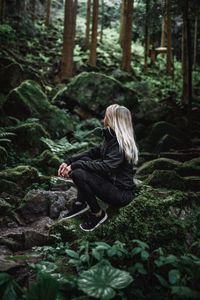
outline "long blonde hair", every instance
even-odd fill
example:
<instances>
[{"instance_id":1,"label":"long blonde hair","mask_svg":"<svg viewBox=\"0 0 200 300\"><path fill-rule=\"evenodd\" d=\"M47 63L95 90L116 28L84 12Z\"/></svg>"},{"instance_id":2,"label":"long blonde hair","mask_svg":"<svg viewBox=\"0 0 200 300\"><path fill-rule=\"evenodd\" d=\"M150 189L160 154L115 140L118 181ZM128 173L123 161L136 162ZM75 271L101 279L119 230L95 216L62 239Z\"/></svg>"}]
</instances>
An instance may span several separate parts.
<instances>
[{"instance_id":1,"label":"long blonde hair","mask_svg":"<svg viewBox=\"0 0 200 300\"><path fill-rule=\"evenodd\" d=\"M138 160L138 148L137 148L134 136L134 132L133 128L131 112L126 107L118 105L119 104L114 104L107 107L105 116L109 125L115 132L120 149L124 152L126 159L131 163L137 164Z\"/></svg>"}]
</instances>

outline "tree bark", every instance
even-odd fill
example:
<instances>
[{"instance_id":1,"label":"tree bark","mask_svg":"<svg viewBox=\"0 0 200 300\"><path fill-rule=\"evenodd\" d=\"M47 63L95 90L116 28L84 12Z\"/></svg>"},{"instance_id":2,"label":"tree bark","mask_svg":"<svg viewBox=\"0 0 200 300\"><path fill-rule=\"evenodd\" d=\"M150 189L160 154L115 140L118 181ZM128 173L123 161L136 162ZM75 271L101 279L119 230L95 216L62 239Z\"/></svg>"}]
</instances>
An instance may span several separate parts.
<instances>
[{"instance_id":1,"label":"tree bark","mask_svg":"<svg viewBox=\"0 0 200 300\"><path fill-rule=\"evenodd\" d=\"M124 12L125 0L123 0L121 1L120 10L120 30L119 37L119 41L121 48L123 48L123 44L125 32L124 27Z\"/></svg>"},{"instance_id":2,"label":"tree bark","mask_svg":"<svg viewBox=\"0 0 200 300\"><path fill-rule=\"evenodd\" d=\"M32 8L31 11L31 17L33 24L35 22L36 18L36 0L32 0L31 3Z\"/></svg>"},{"instance_id":3,"label":"tree bark","mask_svg":"<svg viewBox=\"0 0 200 300\"><path fill-rule=\"evenodd\" d=\"M51 0L46 0L46 10L45 25L48 26L49 26L50 22L51 10Z\"/></svg>"},{"instance_id":4,"label":"tree bark","mask_svg":"<svg viewBox=\"0 0 200 300\"><path fill-rule=\"evenodd\" d=\"M5 0L0 0L0 23L3 23L4 19L4 14L5 4Z\"/></svg>"},{"instance_id":5,"label":"tree bark","mask_svg":"<svg viewBox=\"0 0 200 300\"><path fill-rule=\"evenodd\" d=\"M92 36L90 49L90 53L89 64L92 66L96 66L96 54L97 42L97 38L98 20L98 16L99 4L99 0L93 0L93 10L92 27Z\"/></svg>"},{"instance_id":6,"label":"tree bark","mask_svg":"<svg viewBox=\"0 0 200 300\"><path fill-rule=\"evenodd\" d=\"M74 29L75 23L75 10L76 2L73 0L65 0L65 7L64 28L64 37L62 54L61 65L60 78L61 80L72 77L73 75L73 55L74 45L75 27Z\"/></svg>"},{"instance_id":7,"label":"tree bark","mask_svg":"<svg viewBox=\"0 0 200 300\"><path fill-rule=\"evenodd\" d=\"M103 41L103 35L104 21L104 0L101 0L101 24L100 39L101 44Z\"/></svg>"},{"instance_id":8,"label":"tree bark","mask_svg":"<svg viewBox=\"0 0 200 300\"><path fill-rule=\"evenodd\" d=\"M145 45L144 54L144 68L146 72L147 69L148 61L149 45L149 29L148 25L149 15L149 0L146 0L146 4L145 21L145 34L144 41Z\"/></svg>"},{"instance_id":9,"label":"tree bark","mask_svg":"<svg viewBox=\"0 0 200 300\"><path fill-rule=\"evenodd\" d=\"M89 49L90 43L90 28L91 12L91 0L88 0L87 2L87 6L86 21L86 26L85 41L85 48L88 49Z\"/></svg>"},{"instance_id":10,"label":"tree bark","mask_svg":"<svg viewBox=\"0 0 200 300\"><path fill-rule=\"evenodd\" d=\"M183 34L182 39L183 37L182 46L183 46L182 53L182 63L183 79L183 83L182 102L183 106L187 108L190 108L192 101L192 67L191 46L191 31L190 27L189 10L189 4L188 0L184 0L183 13Z\"/></svg>"},{"instance_id":11,"label":"tree bark","mask_svg":"<svg viewBox=\"0 0 200 300\"><path fill-rule=\"evenodd\" d=\"M198 30L198 16L196 16L195 19L195 23L194 38L194 50L193 59L193 63L194 67L196 66L197 52L197 46Z\"/></svg>"},{"instance_id":12,"label":"tree bark","mask_svg":"<svg viewBox=\"0 0 200 300\"><path fill-rule=\"evenodd\" d=\"M172 39L171 22L171 0L167 0L167 60L166 65L167 73L168 75L172 75Z\"/></svg>"},{"instance_id":13,"label":"tree bark","mask_svg":"<svg viewBox=\"0 0 200 300\"><path fill-rule=\"evenodd\" d=\"M133 8L134 0L125 0L124 3L124 30L125 34L124 37L124 41L122 42L123 46L122 51L122 58L121 69L127 72L130 72L131 68L131 51L132 33L132 26L133 12Z\"/></svg>"}]
</instances>

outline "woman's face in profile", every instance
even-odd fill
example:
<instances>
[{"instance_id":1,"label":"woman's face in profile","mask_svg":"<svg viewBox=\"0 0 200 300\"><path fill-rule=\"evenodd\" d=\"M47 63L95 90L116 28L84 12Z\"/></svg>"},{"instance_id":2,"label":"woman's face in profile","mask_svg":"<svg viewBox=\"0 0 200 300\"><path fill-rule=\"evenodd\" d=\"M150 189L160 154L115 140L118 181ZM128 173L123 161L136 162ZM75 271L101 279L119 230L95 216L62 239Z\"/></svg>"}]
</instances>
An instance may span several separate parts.
<instances>
[{"instance_id":1,"label":"woman's face in profile","mask_svg":"<svg viewBox=\"0 0 200 300\"><path fill-rule=\"evenodd\" d=\"M108 127L109 126L108 121L108 117L107 119L106 113L103 120L104 127Z\"/></svg>"}]
</instances>

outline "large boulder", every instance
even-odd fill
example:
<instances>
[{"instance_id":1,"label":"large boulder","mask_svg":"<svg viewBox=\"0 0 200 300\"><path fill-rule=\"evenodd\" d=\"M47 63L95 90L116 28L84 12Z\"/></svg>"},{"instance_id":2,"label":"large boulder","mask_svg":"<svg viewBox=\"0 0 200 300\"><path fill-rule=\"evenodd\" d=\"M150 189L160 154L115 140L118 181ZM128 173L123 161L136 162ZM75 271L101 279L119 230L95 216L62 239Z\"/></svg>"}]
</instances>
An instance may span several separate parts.
<instances>
[{"instance_id":1,"label":"large boulder","mask_svg":"<svg viewBox=\"0 0 200 300\"><path fill-rule=\"evenodd\" d=\"M198 157L191 160L185 162L179 166L177 167L176 171L182 176L200 176L200 157Z\"/></svg>"},{"instance_id":2,"label":"large boulder","mask_svg":"<svg viewBox=\"0 0 200 300\"><path fill-rule=\"evenodd\" d=\"M5 103L4 102L3 108L6 114L17 118L20 120L25 120L29 118L38 118L40 121L51 134L55 136L63 136L72 131L72 123L69 117L66 113L50 103L38 84L32 80L28 80L23 82L20 86L10 92Z\"/></svg>"},{"instance_id":3,"label":"large boulder","mask_svg":"<svg viewBox=\"0 0 200 300\"><path fill-rule=\"evenodd\" d=\"M21 165L13 168L9 168L0 172L0 180L5 180L8 182L12 182L16 184L23 189L27 188L29 186L33 183L39 182L40 181L38 172L36 168L26 165Z\"/></svg>"},{"instance_id":4,"label":"large boulder","mask_svg":"<svg viewBox=\"0 0 200 300\"><path fill-rule=\"evenodd\" d=\"M106 107L111 104L116 103L127 106L131 109L137 107L138 101L137 92L122 85L120 82L109 76L107 76L101 73L89 72L90 73L84 72L74 78L67 86L57 93L53 99L53 103L60 104L63 108L63 106L70 109L74 106L80 106L87 111L92 113L96 116L97 112L102 116L105 111Z\"/></svg>"},{"instance_id":5,"label":"large boulder","mask_svg":"<svg viewBox=\"0 0 200 300\"><path fill-rule=\"evenodd\" d=\"M184 191L186 190L186 185L184 179L180 176L173 170L155 170L148 178L146 181L147 183L148 184L154 187L160 187L170 189L172 189Z\"/></svg>"},{"instance_id":6,"label":"large boulder","mask_svg":"<svg viewBox=\"0 0 200 300\"><path fill-rule=\"evenodd\" d=\"M53 174L57 174L58 168L62 161L58 156L54 154L50 151L49 150L45 150L37 157L31 160L30 163L38 168L38 170L42 171L44 174L52 176Z\"/></svg>"},{"instance_id":7,"label":"large boulder","mask_svg":"<svg viewBox=\"0 0 200 300\"><path fill-rule=\"evenodd\" d=\"M145 163L140 167L138 169L136 174L139 175L148 175L153 173L153 171L158 170L172 170L179 166L180 164L180 162L178 162L172 159L164 158L158 158Z\"/></svg>"}]
</instances>

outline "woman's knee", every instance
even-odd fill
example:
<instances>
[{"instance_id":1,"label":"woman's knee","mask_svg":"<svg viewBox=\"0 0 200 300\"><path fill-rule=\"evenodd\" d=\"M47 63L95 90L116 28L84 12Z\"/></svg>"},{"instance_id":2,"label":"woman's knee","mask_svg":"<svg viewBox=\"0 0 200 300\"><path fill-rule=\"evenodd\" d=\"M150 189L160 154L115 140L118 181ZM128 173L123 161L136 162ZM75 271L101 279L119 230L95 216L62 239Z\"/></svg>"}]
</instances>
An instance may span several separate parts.
<instances>
[{"instance_id":1,"label":"woman's knee","mask_svg":"<svg viewBox=\"0 0 200 300\"><path fill-rule=\"evenodd\" d=\"M86 171L80 168L78 168L73 170L72 169L71 178L73 179L78 180L82 179L80 180L85 181L86 177Z\"/></svg>"}]
</instances>

